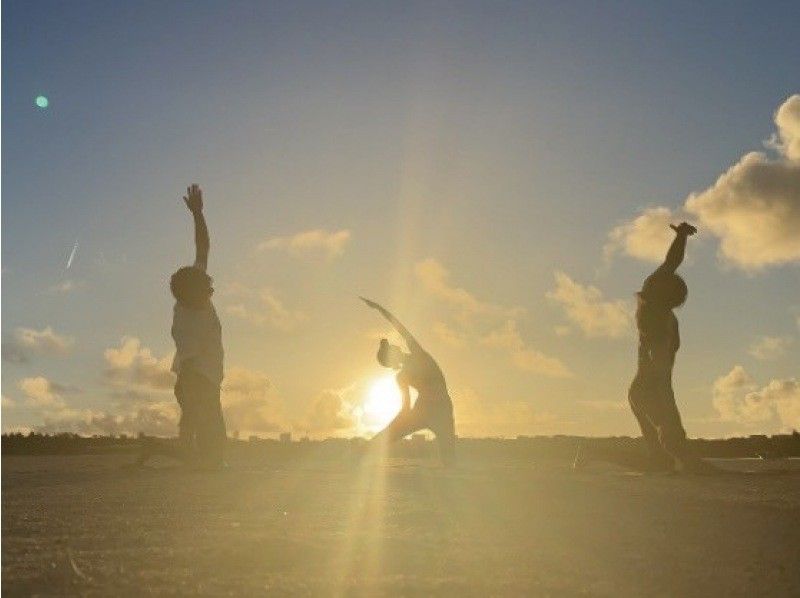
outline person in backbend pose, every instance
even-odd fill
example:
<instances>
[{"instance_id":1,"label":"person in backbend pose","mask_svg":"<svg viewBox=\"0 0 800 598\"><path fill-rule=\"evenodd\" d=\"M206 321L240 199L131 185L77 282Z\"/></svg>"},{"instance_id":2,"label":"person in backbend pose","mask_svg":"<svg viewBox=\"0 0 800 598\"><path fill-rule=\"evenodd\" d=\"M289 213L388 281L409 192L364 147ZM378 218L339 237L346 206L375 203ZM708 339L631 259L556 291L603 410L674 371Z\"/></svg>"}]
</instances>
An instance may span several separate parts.
<instances>
[{"instance_id":1,"label":"person in backbend pose","mask_svg":"<svg viewBox=\"0 0 800 598\"><path fill-rule=\"evenodd\" d=\"M387 339L381 339L377 357L379 364L399 371L396 377L397 382L402 394L402 407L400 412L390 424L372 439L373 443L391 443L422 429L428 429L435 433L443 465L452 466L455 460L455 432L452 402L448 392L444 375L435 360L425 351L411 334L393 315L380 305L362 297L365 303L382 314L402 336L408 348L408 354L399 347L390 344ZM410 393L412 387L417 390L418 396L412 408Z\"/></svg>"},{"instance_id":2,"label":"person in backbend pose","mask_svg":"<svg viewBox=\"0 0 800 598\"><path fill-rule=\"evenodd\" d=\"M197 184L189 186L183 199L193 218L196 252L194 265L179 268L171 277L170 288L175 300L171 333L177 347L171 370L177 374L175 394L181 410L179 425L179 451L160 448L155 444L146 447L138 462L142 464L153 454L167 454L206 468L216 469L223 466L223 450L226 439L226 432L220 402L220 387L223 376L223 351L220 322L211 299L213 293L212 280L206 273L210 241L203 210L202 192Z\"/></svg>"},{"instance_id":3,"label":"person in backbend pose","mask_svg":"<svg viewBox=\"0 0 800 598\"><path fill-rule=\"evenodd\" d=\"M688 291L686 282L675 272L683 260L688 237L696 233L696 228L684 222L677 226L671 225L676 235L667 253L665 261L647 278L637 296L636 322L639 336L638 357L638 368L629 390L629 402L647 444L650 458L649 469L662 470L673 470L677 467L690 471L710 471L712 468L690 454L672 386L672 374L676 353L680 346L678 319L672 311L686 301Z\"/></svg>"}]
</instances>

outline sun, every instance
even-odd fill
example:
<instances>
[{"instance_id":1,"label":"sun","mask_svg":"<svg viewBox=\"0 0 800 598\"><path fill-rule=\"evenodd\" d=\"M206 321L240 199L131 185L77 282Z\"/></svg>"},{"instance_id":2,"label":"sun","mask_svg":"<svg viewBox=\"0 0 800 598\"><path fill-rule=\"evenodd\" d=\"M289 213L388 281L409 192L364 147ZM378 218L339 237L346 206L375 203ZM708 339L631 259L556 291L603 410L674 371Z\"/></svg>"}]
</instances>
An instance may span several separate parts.
<instances>
[{"instance_id":1,"label":"sun","mask_svg":"<svg viewBox=\"0 0 800 598\"><path fill-rule=\"evenodd\" d=\"M402 405L402 396L393 376L389 375L375 380L370 386L363 404L364 424L370 428L379 429L388 424L397 414L400 410Z\"/></svg>"}]
</instances>

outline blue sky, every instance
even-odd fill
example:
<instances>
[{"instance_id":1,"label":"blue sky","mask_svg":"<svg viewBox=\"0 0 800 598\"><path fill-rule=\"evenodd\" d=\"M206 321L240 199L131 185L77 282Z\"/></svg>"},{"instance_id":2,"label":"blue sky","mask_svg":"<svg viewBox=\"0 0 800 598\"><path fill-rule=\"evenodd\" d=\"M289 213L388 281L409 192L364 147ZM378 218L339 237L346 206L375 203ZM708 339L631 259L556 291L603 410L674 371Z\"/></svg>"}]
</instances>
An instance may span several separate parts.
<instances>
[{"instance_id":1,"label":"blue sky","mask_svg":"<svg viewBox=\"0 0 800 598\"><path fill-rule=\"evenodd\" d=\"M362 293L388 303L442 363L468 433L635 433L634 421L621 404L634 366L635 339L629 329L590 333L553 297L556 270L603 295L589 302L632 305L632 295L654 265L620 251L607 263L603 253L611 231L655 205L678 212L689 194L703 191L777 130L773 115L800 87L796 3L606 3L435 3L226 3L2 3L2 176L3 339L19 346L22 329L51 332L68 344L29 339L26 363L3 363L4 428L61 425L170 404L169 392L130 371L112 380L105 351L133 336L159 360L171 352L168 275L191 258L191 228L179 196L190 181L204 186L212 243L212 262L229 363L253 388L227 400L241 405L240 428L265 434L269 425L322 434L352 432L314 423L317 406L334 395L345 419L359 420L364 389L381 373L373 359L375 336L387 330L354 299ZM691 299L679 314L684 342L676 371L676 387L691 435L714 435L784 429L794 401L791 388L772 407L762 389L797 377L799 282L794 246L754 269L717 255L726 233L708 231L715 221L707 213L684 268ZM463 314L425 259L449 272L448 284L492 306L523 307L502 347L486 345L491 331L508 330L508 309ZM317 230L320 245L296 251L255 249L264 240L290 237ZM514 364L521 350L559 360L572 376ZM730 396L714 402L714 383L740 365L746 373ZM755 392L763 403L758 419L747 415L745 392ZM792 228L800 201L792 192L783 197ZM763 337L774 339L767 359L750 354ZM80 245L71 270L63 267L76 238ZM118 369L133 369L147 359L138 353ZM769 149L766 159L791 163L791 157ZM38 93L51 100L46 111L33 105ZM347 242L327 242L336 231L348 231Z\"/></svg>"}]
</instances>

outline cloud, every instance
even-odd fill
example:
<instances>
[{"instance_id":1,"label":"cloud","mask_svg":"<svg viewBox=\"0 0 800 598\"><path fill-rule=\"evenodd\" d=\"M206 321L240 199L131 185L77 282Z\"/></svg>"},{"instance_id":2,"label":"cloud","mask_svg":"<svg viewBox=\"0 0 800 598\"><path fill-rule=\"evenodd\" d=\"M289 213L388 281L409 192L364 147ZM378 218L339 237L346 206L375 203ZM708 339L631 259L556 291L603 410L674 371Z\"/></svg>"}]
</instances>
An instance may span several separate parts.
<instances>
[{"instance_id":1,"label":"cloud","mask_svg":"<svg viewBox=\"0 0 800 598\"><path fill-rule=\"evenodd\" d=\"M695 216L701 225L720 239L719 255L726 263L745 270L752 270L800 261L800 149L800 135L800 95L793 95L775 113L779 141L774 143L779 152L779 158L774 161L761 152L751 152L745 155L710 187L702 192L690 195L685 204L686 211Z\"/></svg>"},{"instance_id":2,"label":"cloud","mask_svg":"<svg viewBox=\"0 0 800 598\"><path fill-rule=\"evenodd\" d=\"M547 293L547 297L562 307L568 320L574 324L588 337L601 337L618 338L628 335L631 329L631 308L624 300L604 301L602 293L597 287L580 285L563 272L555 271L556 288Z\"/></svg>"},{"instance_id":3,"label":"cloud","mask_svg":"<svg viewBox=\"0 0 800 598\"><path fill-rule=\"evenodd\" d=\"M343 391L324 390L311 404L302 420L295 425L296 429L314 434L335 434L343 432L352 432L357 423L353 413L353 406L343 398Z\"/></svg>"},{"instance_id":4,"label":"cloud","mask_svg":"<svg viewBox=\"0 0 800 598\"><path fill-rule=\"evenodd\" d=\"M67 355L75 343L73 338L56 333L49 325L48 326L41 330L21 327L15 330L13 338L2 343L2 357L4 361L11 363L26 363L30 361L32 355L59 356Z\"/></svg>"},{"instance_id":5,"label":"cloud","mask_svg":"<svg viewBox=\"0 0 800 598\"><path fill-rule=\"evenodd\" d=\"M446 303L451 307L460 311L462 315L467 316L481 315L507 317L519 317L525 315L525 309L518 307L505 307L480 300L467 290L453 285L450 281L450 273L439 261L433 258L428 258L417 263L414 269L417 278L427 292Z\"/></svg>"},{"instance_id":6,"label":"cloud","mask_svg":"<svg viewBox=\"0 0 800 598\"><path fill-rule=\"evenodd\" d=\"M75 409L67 407L46 412L43 416L43 423L34 428L38 433L53 433L68 432L83 435L118 435L123 434L134 436L143 433L149 436L171 437L177 434L178 410L177 402L162 401L136 405L128 410L113 413L88 409Z\"/></svg>"},{"instance_id":7,"label":"cloud","mask_svg":"<svg viewBox=\"0 0 800 598\"><path fill-rule=\"evenodd\" d=\"M53 382L42 376L21 378L17 384L18 388L22 391L26 398L26 404L31 407L38 408L63 408L65 405L63 394L71 392L76 389Z\"/></svg>"},{"instance_id":8,"label":"cloud","mask_svg":"<svg viewBox=\"0 0 800 598\"><path fill-rule=\"evenodd\" d=\"M790 97L779 107L774 116L774 121L778 130L777 135L773 135L769 145L790 160L800 161L800 94L795 94Z\"/></svg>"},{"instance_id":9,"label":"cloud","mask_svg":"<svg viewBox=\"0 0 800 598\"><path fill-rule=\"evenodd\" d=\"M12 409L16 407L16 401L13 399L4 395L2 395L2 409Z\"/></svg>"},{"instance_id":10,"label":"cloud","mask_svg":"<svg viewBox=\"0 0 800 598\"><path fill-rule=\"evenodd\" d=\"M752 344L748 350L749 354L757 359L765 361L778 359L784 355L788 347L792 344L793 340L791 337L781 337L763 336Z\"/></svg>"},{"instance_id":11,"label":"cloud","mask_svg":"<svg viewBox=\"0 0 800 598\"><path fill-rule=\"evenodd\" d=\"M557 358L548 356L541 352L527 345L522 338L518 330L516 320L508 319L501 328L493 330L483 337L480 342L487 347L504 350L509 354L512 364L518 369L551 377L563 378L572 376L571 372L563 362Z\"/></svg>"},{"instance_id":12,"label":"cloud","mask_svg":"<svg viewBox=\"0 0 800 598\"><path fill-rule=\"evenodd\" d=\"M261 242L257 246L258 251L278 250L285 251L294 256L302 256L321 257L330 260L343 254L345 248L351 240L351 230L326 231L322 229L315 229L305 231L289 236L274 237Z\"/></svg>"},{"instance_id":13,"label":"cloud","mask_svg":"<svg viewBox=\"0 0 800 598\"><path fill-rule=\"evenodd\" d=\"M232 432L237 431L244 435L259 434L268 434L283 431L286 426L278 399L271 391L271 384L267 376L260 372L241 367L231 367L226 372L221 389L221 401L228 431Z\"/></svg>"},{"instance_id":14,"label":"cloud","mask_svg":"<svg viewBox=\"0 0 800 598\"><path fill-rule=\"evenodd\" d=\"M774 379L760 389L752 377L740 365L736 365L729 373L714 381L712 403L722 421L735 422L750 426L771 424L776 428L785 431L792 429L800 430L800 384L795 378L781 379Z\"/></svg>"},{"instance_id":15,"label":"cloud","mask_svg":"<svg viewBox=\"0 0 800 598\"><path fill-rule=\"evenodd\" d=\"M172 359L171 354L159 359L154 356L149 348L143 346L138 338L125 336L121 339L119 348L106 348L104 355L106 366L105 373L108 379L117 384L142 387L159 391L171 390L174 386L175 380L174 374L170 371Z\"/></svg>"},{"instance_id":16,"label":"cloud","mask_svg":"<svg viewBox=\"0 0 800 598\"><path fill-rule=\"evenodd\" d=\"M644 261L657 263L663 261L674 235L669 226L676 218L668 207L657 206L645 209L633 219L617 226L609 233L607 242L604 248L604 255L608 262L616 253L622 253L630 257Z\"/></svg>"},{"instance_id":17,"label":"cloud","mask_svg":"<svg viewBox=\"0 0 800 598\"><path fill-rule=\"evenodd\" d=\"M226 308L226 313L235 317L259 326L275 329L286 332L294 330L309 318L303 311L289 309L270 289L263 289L256 294L252 291L245 289L240 289L239 294L245 296L246 301L230 305Z\"/></svg>"}]
</instances>

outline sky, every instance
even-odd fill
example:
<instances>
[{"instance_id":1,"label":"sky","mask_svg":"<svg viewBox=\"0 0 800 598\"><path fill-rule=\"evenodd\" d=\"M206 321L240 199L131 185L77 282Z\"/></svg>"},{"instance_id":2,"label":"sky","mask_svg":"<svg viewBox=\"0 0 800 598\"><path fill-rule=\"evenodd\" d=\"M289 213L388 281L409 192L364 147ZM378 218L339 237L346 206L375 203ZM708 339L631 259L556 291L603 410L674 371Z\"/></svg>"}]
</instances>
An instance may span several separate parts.
<instances>
[{"instance_id":1,"label":"sky","mask_svg":"<svg viewBox=\"0 0 800 598\"><path fill-rule=\"evenodd\" d=\"M2 430L175 434L176 405L171 393L171 272L193 260L192 221L180 198L189 183L201 184L211 236L210 264L226 352L223 401L229 434L274 436L283 431L315 437L369 435L385 423L396 403L395 389L374 357L379 337L390 335L390 327L357 299L362 294L386 305L438 361L448 380L460 436L637 435L625 398L635 367L634 294L665 252L672 236L668 225L685 219L699 227L680 272L689 285L689 300L678 312L682 340L673 383L689 436L715 437L800 430L800 53L797 38L798 3L560 3L2 2Z\"/></svg>"}]
</instances>

